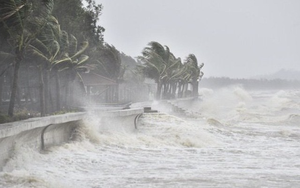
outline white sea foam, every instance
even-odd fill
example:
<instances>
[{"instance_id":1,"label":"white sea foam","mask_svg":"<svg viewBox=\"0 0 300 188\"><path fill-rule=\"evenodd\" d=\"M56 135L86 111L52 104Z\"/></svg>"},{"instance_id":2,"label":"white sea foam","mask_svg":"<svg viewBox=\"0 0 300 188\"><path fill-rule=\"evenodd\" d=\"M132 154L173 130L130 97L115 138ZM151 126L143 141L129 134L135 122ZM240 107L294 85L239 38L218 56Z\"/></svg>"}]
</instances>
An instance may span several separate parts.
<instances>
[{"instance_id":1,"label":"white sea foam","mask_svg":"<svg viewBox=\"0 0 300 188\"><path fill-rule=\"evenodd\" d=\"M300 147L299 143L300 135L300 110L299 106L300 98L300 92L296 91L264 92L248 92L238 86L217 91L201 89L203 96L201 103L194 104L193 110L199 110L197 118L181 118L164 113L144 114L138 122L138 130L127 130L114 126L99 126L102 121L98 116L90 116L85 123L77 132L75 141L59 147L53 147L46 153L41 154L28 148L17 148L15 154L8 162L0 174L0 187L6 188L37 187L89 188L104 187L226 187L298 187L300 183Z\"/></svg>"}]
</instances>

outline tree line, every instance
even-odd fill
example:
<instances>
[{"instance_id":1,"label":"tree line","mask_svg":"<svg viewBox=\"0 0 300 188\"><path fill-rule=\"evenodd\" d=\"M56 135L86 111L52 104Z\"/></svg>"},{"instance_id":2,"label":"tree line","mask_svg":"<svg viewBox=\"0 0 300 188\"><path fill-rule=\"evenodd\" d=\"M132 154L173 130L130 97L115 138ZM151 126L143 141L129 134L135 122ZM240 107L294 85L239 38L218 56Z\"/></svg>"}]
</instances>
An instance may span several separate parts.
<instances>
[{"instance_id":1,"label":"tree line","mask_svg":"<svg viewBox=\"0 0 300 188\"><path fill-rule=\"evenodd\" d=\"M119 51L112 46L104 43L103 36L104 28L98 24L102 9L102 5L97 5L94 0L86 0L86 7L81 0L1 0L0 5L0 72L1 76L0 81L0 103L4 103L3 95L9 96L7 110L9 116L13 116L16 102L20 104L20 99L24 99L34 107L35 99L39 99L39 109L42 116L52 111L58 111L72 106L74 95L74 82L78 77L80 72L86 71L91 69L112 79L118 78L121 72L120 68ZM32 97L38 93L39 97Z\"/></svg>"},{"instance_id":2,"label":"tree line","mask_svg":"<svg viewBox=\"0 0 300 188\"><path fill-rule=\"evenodd\" d=\"M228 87L234 85L239 85L248 90L272 90L293 89L299 89L300 87L300 81L298 80L294 80L274 79L236 79L225 77L208 77L210 78L205 78L201 80L200 86L206 88L218 89L224 87Z\"/></svg>"},{"instance_id":3,"label":"tree line","mask_svg":"<svg viewBox=\"0 0 300 188\"><path fill-rule=\"evenodd\" d=\"M196 56L191 54L182 62L180 58L176 58L169 48L156 42L151 42L143 51L141 56L136 60L120 52L113 46L105 43L103 36L105 29L98 24L103 7L92 0L0 0L0 101L1 111L7 111L8 116L13 117L16 110L24 107L39 111L41 116L63 110L70 110L77 105L76 98L85 98L87 93L79 73L92 71L113 80L117 83L130 82L140 87L145 77L154 79L157 84L156 98L161 99L198 95L198 83L203 75L201 71L203 64L199 66ZM193 87L192 91L189 90L189 84Z\"/></svg>"},{"instance_id":4,"label":"tree line","mask_svg":"<svg viewBox=\"0 0 300 188\"><path fill-rule=\"evenodd\" d=\"M146 46L142 52L142 55L137 58L143 63L139 67L142 72L145 76L154 80L157 84L156 99L169 99L178 97L178 98L191 96L195 97L198 96L198 88L199 82L204 75L201 70L204 65L203 63L198 66L198 60L194 54L189 54L182 63L181 58L178 58L171 52L169 47L153 41L149 43L147 47ZM189 84L193 87L189 90Z\"/></svg>"}]
</instances>

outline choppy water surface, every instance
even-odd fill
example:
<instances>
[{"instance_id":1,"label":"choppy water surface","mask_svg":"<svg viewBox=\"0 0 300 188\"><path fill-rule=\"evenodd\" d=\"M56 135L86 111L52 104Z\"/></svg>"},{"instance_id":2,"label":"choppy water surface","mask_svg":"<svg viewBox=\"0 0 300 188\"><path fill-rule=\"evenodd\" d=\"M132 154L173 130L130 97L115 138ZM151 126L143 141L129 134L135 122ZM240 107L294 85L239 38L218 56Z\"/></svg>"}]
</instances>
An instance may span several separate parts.
<instances>
[{"instance_id":1,"label":"choppy water surface","mask_svg":"<svg viewBox=\"0 0 300 188\"><path fill-rule=\"evenodd\" d=\"M81 134L82 140L59 147L53 148L48 153L42 154L23 148L19 148L0 174L0 187L54 187L71 188L130 187L284 187L300 187L300 91L248 92L240 88L231 88L218 91L201 90L203 101L190 107L190 113L193 117L178 117L166 113L146 114L140 119L138 131L128 132L119 127L95 132L93 128L89 129L83 128ZM89 121L91 127L98 122L96 117ZM153 105L162 112L165 108Z\"/></svg>"}]
</instances>

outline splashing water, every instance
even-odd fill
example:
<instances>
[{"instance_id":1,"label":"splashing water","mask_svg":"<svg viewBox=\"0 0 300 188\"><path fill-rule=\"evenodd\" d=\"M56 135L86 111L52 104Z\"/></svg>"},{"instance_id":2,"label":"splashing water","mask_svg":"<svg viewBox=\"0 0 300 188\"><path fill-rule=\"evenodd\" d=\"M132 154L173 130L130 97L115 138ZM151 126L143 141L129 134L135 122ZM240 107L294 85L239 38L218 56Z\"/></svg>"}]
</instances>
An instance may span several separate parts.
<instances>
[{"instance_id":1,"label":"splashing water","mask_svg":"<svg viewBox=\"0 0 300 188\"><path fill-rule=\"evenodd\" d=\"M300 183L300 141L300 91L254 92L249 93L241 88L236 87L215 91L205 89L201 91L203 101L194 104L188 109L199 113L194 117L178 117L161 112L154 114L144 114L138 124L138 130L126 131L119 127L105 125L99 126L99 117L91 116L86 125L78 130L78 140L52 149L44 154L38 153L28 148L18 148L13 156L0 173L0 187L10 188L15 187L51 187L74 188L85 187L89 188L106 187L259 187L298 187Z\"/></svg>"}]
</instances>

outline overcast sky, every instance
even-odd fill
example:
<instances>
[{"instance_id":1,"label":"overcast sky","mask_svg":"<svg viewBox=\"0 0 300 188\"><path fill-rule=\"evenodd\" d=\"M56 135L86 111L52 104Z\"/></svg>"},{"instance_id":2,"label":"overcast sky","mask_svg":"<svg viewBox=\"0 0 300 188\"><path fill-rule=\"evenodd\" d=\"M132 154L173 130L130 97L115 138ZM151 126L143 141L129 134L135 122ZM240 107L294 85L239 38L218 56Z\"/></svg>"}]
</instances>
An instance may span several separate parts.
<instances>
[{"instance_id":1,"label":"overcast sky","mask_svg":"<svg viewBox=\"0 0 300 188\"><path fill-rule=\"evenodd\" d=\"M190 53L196 54L199 63L205 63L203 70L206 77L215 76L225 76L237 78L241 78L272 73L284 68L287 69L300 70L300 0L95 0L104 6L99 24L105 28L104 38L106 42L113 45L119 50L130 56L135 57L139 56L144 47L151 41L155 41L168 46L174 55L183 59Z\"/></svg>"}]
</instances>

